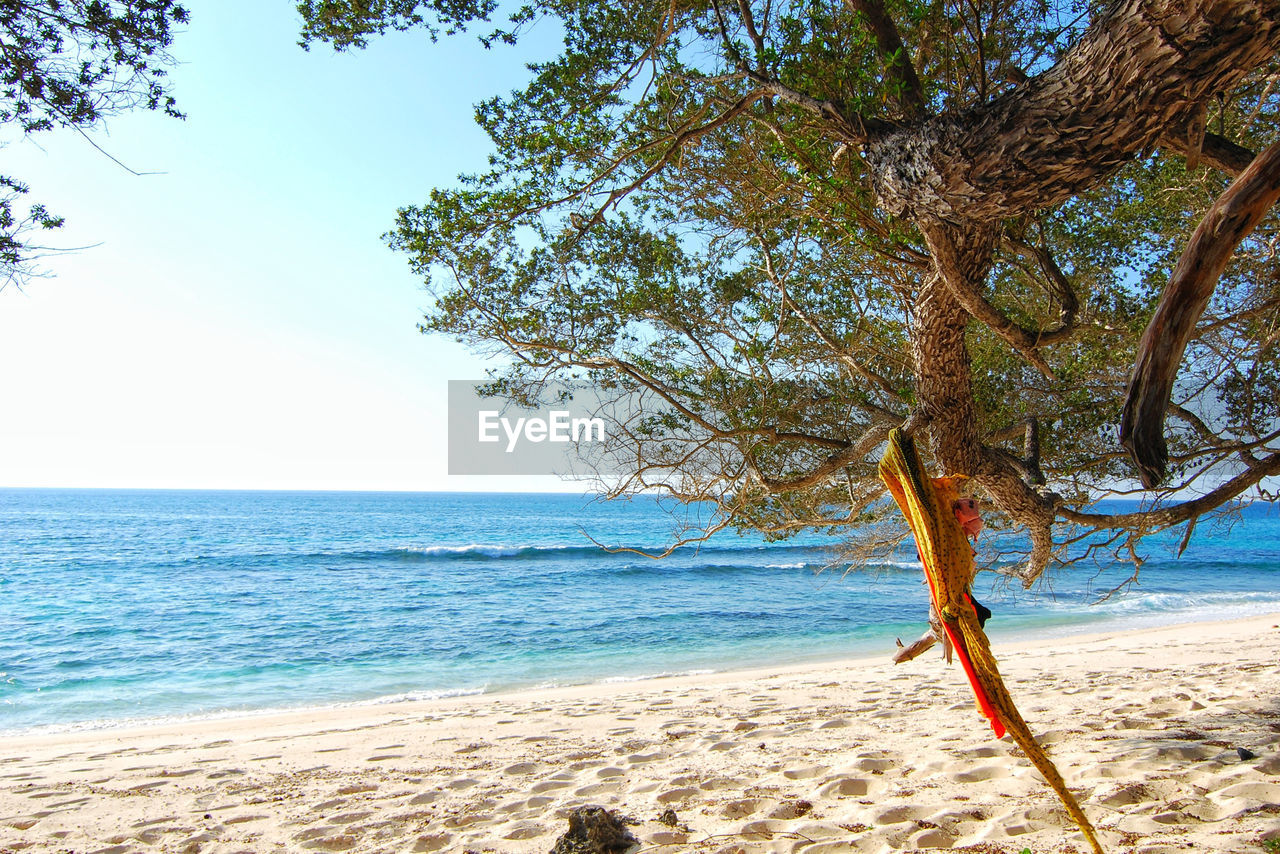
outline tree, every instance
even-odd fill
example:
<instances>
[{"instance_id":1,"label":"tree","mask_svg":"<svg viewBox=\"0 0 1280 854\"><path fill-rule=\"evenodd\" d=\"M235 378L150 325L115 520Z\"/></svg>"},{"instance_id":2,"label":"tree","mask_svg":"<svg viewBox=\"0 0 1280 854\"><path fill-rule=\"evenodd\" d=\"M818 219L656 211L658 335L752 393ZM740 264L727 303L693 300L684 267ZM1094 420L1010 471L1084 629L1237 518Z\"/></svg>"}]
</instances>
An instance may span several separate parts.
<instances>
[{"instance_id":1,"label":"tree","mask_svg":"<svg viewBox=\"0 0 1280 854\"><path fill-rule=\"evenodd\" d=\"M106 117L129 109L144 108L182 117L169 90L166 69L171 60L166 51L172 41L174 26L188 21L188 12L174 0L0 0L0 126L28 135L67 127L83 133L101 124ZM35 273L34 261L48 249L33 242L40 232L60 227L64 221L40 204L23 204L30 187L13 177L0 175L0 289L12 282L20 283Z\"/></svg>"},{"instance_id":2,"label":"tree","mask_svg":"<svg viewBox=\"0 0 1280 854\"><path fill-rule=\"evenodd\" d=\"M969 475L1009 526L1025 532L1023 561L1000 565L1029 584L1048 566L1107 550L1131 555L1140 536L1221 511L1280 471L1277 228L1266 193L1226 188L1276 136L1280 3L1270 0L670 0L655 2L536 1L495 26L491 1L303 1L304 39L357 48L383 30L425 26L435 35L481 25L485 46L519 42L535 26L561 29L564 50L531 68L527 87L479 104L476 116L496 146L487 169L400 211L391 239L437 297L423 327L512 357L496 385L516 397L535 397L552 377L577 377L662 403L614 425L636 464L617 492L651 487L720 506L711 529L733 524L783 535L811 526L841 531L874 525L884 507L873 456L894 424L925 438L938 470ZM1144 455L1167 410L1167 479L1157 453L1144 465L1151 490L1139 489L1117 433L1139 342L1178 257L1204 211L1248 196L1249 220L1192 240L1173 282L1144 354L1176 327L1187 346L1159 351L1135 380L1133 410ZM1139 513L1090 513L1095 498L1120 495L1151 499ZM1274 157L1261 156L1252 186L1277 186Z\"/></svg>"}]
</instances>

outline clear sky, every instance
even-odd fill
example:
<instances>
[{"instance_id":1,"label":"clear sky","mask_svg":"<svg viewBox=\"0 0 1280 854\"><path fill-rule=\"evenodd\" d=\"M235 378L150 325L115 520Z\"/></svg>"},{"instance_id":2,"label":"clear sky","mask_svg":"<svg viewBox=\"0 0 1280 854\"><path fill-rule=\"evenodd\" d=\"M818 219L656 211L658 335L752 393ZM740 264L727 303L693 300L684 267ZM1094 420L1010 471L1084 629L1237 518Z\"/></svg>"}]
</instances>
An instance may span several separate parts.
<instances>
[{"instance_id":1,"label":"clear sky","mask_svg":"<svg viewBox=\"0 0 1280 854\"><path fill-rule=\"evenodd\" d=\"M3 150L3 172L30 183L32 196L69 220L51 244L94 247L46 260L52 276L0 292L0 486L322 489L556 489L554 480L538 478L449 478L446 473L446 381L482 377L486 364L449 339L421 335L414 327L429 299L401 256L382 242L398 208L484 165L489 141L472 122L476 101L521 85L524 59L509 48L486 51L468 35L431 44L423 32L388 35L365 50L339 55L320 44L307 53L296 45L299 22L290 0L188 0L191 20L175 42L172 78L185 122L143 113L116 116L94 141L144 177L130 175L73 133L11 141Z\"/></svg>"}]
</instances>

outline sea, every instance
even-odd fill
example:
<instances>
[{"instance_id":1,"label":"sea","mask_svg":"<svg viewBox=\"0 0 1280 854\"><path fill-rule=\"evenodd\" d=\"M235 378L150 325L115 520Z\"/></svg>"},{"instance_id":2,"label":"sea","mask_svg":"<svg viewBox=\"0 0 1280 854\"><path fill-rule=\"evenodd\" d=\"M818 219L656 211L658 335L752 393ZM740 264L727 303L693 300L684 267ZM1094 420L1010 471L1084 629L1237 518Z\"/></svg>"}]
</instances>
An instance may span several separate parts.
<instances>
[{"instance_id":1,"label":"sea","mask_svg":"<svg viewBox=\"0 0 1280 854\"><path fill-rule=\"evenodd\" d=\"M0 733L100 728L315 707L340 707L584 683L625 683L658 677L893 654L896 637L908 642L926 630L927 594L911 542L872 565L843 564L830 538L815 533L776 543L724 530L709 541L654 560L684 523L704 521L705 508L677 508L648 497L606 502L582 495L528 494L62 490L0 489ZM1263 503L1245 508L1233 526L1200 524L1179 558L1180 531L1152 537L1142 547L1146 560L1136 583L1125 585L1133 566L1106 559L1057 571L1028 591L996 573L980 572L974 594L996 613L986 627L997 642L1280 612L1280 513Z\"/></svg>"}]
</instances>

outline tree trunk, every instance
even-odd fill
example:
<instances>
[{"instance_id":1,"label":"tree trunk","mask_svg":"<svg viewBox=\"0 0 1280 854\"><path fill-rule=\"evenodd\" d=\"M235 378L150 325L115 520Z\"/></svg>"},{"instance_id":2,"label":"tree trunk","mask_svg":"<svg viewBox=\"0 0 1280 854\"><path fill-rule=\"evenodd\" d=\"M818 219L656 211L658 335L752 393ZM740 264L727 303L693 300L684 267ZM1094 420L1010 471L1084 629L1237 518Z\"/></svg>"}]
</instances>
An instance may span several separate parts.
<instances>
[{"instance_id":1,"label":"tree trunk","mask_svg":"<svg viewBox=\"0 0 1280 854\"><path fill-rule=\"evenodd\" d=\"M972 367L964 338L970 318L955 291L962 289L984 290L1000 226L977 223L959 226L928 220L920 225L934 262L935 271L916 296L911 330L918 399L915 417L927 426L932 452L945 474L967 474L993 500L1000 511L1027 528L1033 545L1029 560L1020 573L1024 584L1029 584L1047 567L1053 548L1051 528L1056 510L1053 497L1036 492L1022 477L1022 473L999 454L989 452L981 442L972 388Z\"/></svg>"},{"instance_id":2,"label":"tree trunk","mask_svg":"<svg viewBox=\"0 0 1280 854\"><path fill-rule=\"evenodd\" d=\"M997 230L986 226L955 227L939 222L925 222L921 227L934 260L935 271L916 296L911 332L917 395L917 415L927 426L932 453L945 474L975 475L982 465L981 447L971 381L971 362L964 339L970 318L948 280L975 283L981 288L991 267Z\"/></svg>"},{"instance_id":3,"label":"tree trunk","mask_svg":"<svg viewBox=\"0 0 1280 854\"><path fill-rule=\"evenodd\" d=\"M933 258L934 272L915 299L912 331L918 398L913 420L926 424L934 455L944 472L969 474L1010 518L1027 527L1034 547L1022 580L1030 584L1052 557L1056 497L1036 491L1007 459L980 443L964 336L970 316L961 301L983 291L1001 221L1057 204L1101 183L1122 164L1157 145L1162 136L1186 134L1210 97L1235 85L1280 48L1280 0L1115 0L1054 67L999 97L962 112L939 115L869 139L864 151L878 202L889 213L911 219L921 229ZM1035 348L1021 355L1047 371ZM1189 150L1203 151L1204 139L1188 140Z\"/></svg>"}]
</instances>

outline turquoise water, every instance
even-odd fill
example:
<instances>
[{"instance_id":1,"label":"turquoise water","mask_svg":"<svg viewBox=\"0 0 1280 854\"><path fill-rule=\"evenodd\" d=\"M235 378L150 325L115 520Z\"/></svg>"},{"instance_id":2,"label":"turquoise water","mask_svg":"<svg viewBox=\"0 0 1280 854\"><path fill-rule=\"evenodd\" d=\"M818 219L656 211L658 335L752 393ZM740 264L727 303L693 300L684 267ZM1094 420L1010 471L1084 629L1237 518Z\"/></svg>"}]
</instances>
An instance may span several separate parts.
<instances>
[{"instance_id":1,"label":"turquoise water","mask_svg":"<svg viewBox=\"0 0 1280 854\"><path fill-rule=\"evenodd\" d=\"M586 539L639 548L662 547L671 536L672 518L651 499L599 504L577 496L529 495L0 490L0 732L264 710L445 696L531 686L615 680L892 652L894 637L913 638L923 631L928 600L909 544L893 562L854 573L826 570L833 557L819 537L772 545L731 534L657 562L631 553L605 553ZM1170 554L1174 536L1151 542L1140 584L1098 606L1088 604L1129 575L1125 566L1076 568L1031 593L1012 588L992 574L981 575L975 593L997 613L988 627L994 636L1027 637L1280 611L1280 516L1259 506L1231 531L1205 527L1178 561Z\"/></svg>"}]
</instances>

